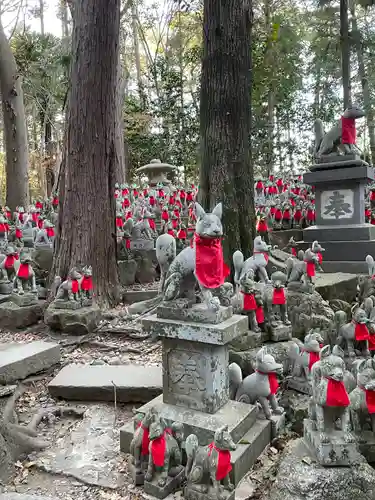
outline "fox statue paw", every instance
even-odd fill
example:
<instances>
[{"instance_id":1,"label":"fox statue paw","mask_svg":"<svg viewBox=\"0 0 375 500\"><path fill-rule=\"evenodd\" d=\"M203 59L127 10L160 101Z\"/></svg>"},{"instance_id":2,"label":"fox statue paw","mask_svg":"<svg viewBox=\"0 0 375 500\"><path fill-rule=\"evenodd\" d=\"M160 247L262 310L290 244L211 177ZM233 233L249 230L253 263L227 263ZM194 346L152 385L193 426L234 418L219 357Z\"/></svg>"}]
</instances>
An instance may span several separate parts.
<instances>
[{"instance_id":1,"label":"fox statue paw","mask_svg":"<svg viewBox=\"0 0 375 500\"><path fill-rule=\"evenodd\" d=\"M220 308L220 300L216 297L210 297L212 298L208 299L207 304L209 308L210 309L214 311L218 311Z\"/></svg>"}]
</instances>

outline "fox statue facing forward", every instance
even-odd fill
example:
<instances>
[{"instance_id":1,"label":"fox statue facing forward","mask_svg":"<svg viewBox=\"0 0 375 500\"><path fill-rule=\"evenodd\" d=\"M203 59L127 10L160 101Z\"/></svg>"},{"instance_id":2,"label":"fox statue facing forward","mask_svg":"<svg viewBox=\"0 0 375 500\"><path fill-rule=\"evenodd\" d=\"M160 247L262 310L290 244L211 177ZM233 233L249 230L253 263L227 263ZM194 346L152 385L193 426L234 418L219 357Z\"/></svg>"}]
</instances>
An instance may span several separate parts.
<instances>
[{"instance_id":1,"label":"fox statue facing forward","mask_svg":"<svg viewBox=\"0 0 375 500\"><path fill-rule=\"evenodd\" d=\"M206 213L199 203L195 203L195 208L197 219L193 244L180 252L170 265L166 273L165 268L165 261L163 254L159 251L159 261L163 261L165 275L162 292L162 300L169 301L184 297L195 300L195 284L197 280L204 301L209 309L218 310L220 306L220 301L218 297L213 295L212 290L223 290L223 294L228 294L224 281L227 274L224 263L221 242L223 231L221 220L222 216L222 203L218 203L211 213ZM156 246L160 251L162 247L159 243L159 239L166 235L161 235L156 242Z\"/></svg>"}]
</instances>

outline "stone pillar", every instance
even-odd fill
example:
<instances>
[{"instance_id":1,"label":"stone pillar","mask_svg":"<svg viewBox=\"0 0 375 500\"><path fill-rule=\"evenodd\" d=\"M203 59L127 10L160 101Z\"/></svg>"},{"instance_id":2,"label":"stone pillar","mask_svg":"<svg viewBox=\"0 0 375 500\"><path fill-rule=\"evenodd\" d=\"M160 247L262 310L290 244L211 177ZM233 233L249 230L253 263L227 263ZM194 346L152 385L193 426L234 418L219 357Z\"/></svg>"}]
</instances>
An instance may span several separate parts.
<instances>
[{"instance_id":1,"label":"stone pillar","mask_svg":"<svg viewBox=\"0 0 375 500\"><path fill-rule=\"evenodd\" d=\"M367 272L365 261L366 255L371 254L375 255L375 226L365 223L365 186L369 180L374 180L374 169L360 159L350 160L329 162L314 165L309 173L304 174L304 183L315 186L316 225L305 229L303 233L304 241L310 245L315 239L325 248L323 266L324 270L328 272L335 272L342 271L356 273Z\"/></svg>"}]
</instances>

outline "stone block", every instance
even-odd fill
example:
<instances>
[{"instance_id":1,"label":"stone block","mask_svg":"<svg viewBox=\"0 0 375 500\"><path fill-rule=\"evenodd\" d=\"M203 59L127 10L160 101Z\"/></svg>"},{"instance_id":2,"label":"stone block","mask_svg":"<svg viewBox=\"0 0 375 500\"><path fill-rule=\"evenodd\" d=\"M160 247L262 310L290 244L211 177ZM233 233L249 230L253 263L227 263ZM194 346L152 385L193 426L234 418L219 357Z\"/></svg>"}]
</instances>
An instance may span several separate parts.
<instances>
[{"instance_id":1,"label":"stone block","mask_svg":"<svg viewBox=\"0 0 375 500\"><path fill-rule=\"evenodd\" d=\"M90 307L84 307L74 310L56 308L54 303L51 303L45 311L44 321L51 329L74 335L83 335L90 333L96 329L100 321L102 314L98 306L94 305Z\"/></svg>"},{"instance_id":2,"label":"stone block","mask_svg":"<svg viewBox=\"0 0 375 500\"><path fill-rule=\"evenodd\" d=\"M131 240L130 243L130 249L133 250L150 250L154 249L154 240L150 239L140 239L138 240Z\"/></svg>"},{"instance_id":3,"label":"stone block","mask_svg":"<svg viewBox=\"0 0 375 500\"><path fill-rule=\"evenodd\" d=\"M37 293L26 293L22 295L20 295L14 292L10 296L10 301L16 304L20 307L25 307L37 304L38 302L38 297Z\"/></svg>"},{"instance_id":4,"label":"stone block","mask_svg":"<svg viewBox=\"0 0 375 500\"><path fill-rule=\"evenodd\" d=\"M303 394L310 395L311 395L312 390L311 386L311 382L302 377L294 377L294 376L289 379L288 380L288 389L292 389Z\"/></svg>"},{"instance_id":5,"label":"stone block","mask_svg":"<svg viewBox=\"0 0 375 500\"><path fill-rule=\"evenodd\" d=\"M195 342L207 343L221 345L227 344L232 340L247 331L248 327L248 318L244 316L234 315L230 318L217 325L188 322L184 322L173 320L160 319L155 315L150 315L141 320L144 330L154 336L167 337Z\"/></svg>"},{"instance_id":6,"label":"stone block","mask_svg":"<svg viewBox=\"0 0 375 500\"><path fill-rule=\"evenodd\" d=\"M271 425L271 439L275 438L283 432L285 428L286 418L285 412L281 415L279 415L273 414L270 421Z\"/></svg>"},{"instance_id":7,"label":"stone block","mask_svg":"<svg viewBox=\"0 0 375 500\"><path fill-rule=\"evenodd\" d=\"M355 435L357 439L358 444L359 452L364 456L368 463L373 464L375 463L375 437L373 431L362 431L361 436Z\"/></svg>"},{"instance_id":8,"label":"stone block","mask_svg":"<svg viewBox=\"0 0 375 500\"><path fill-rule=\"evenodd\" d=\"M145 412L151 408L155 408L162 418L170 425L174 422L182 423L184 427L184 437L193 433L197 435L200 446L207 445L213 441L216 430L224 425L228 425L229 432L236 443L247 433L255 422L258 412L257 407L252 405L231 401L221 408L214 414L209 414L173 405L163 403L163 396L159 396L145 405L138 409L141 412ZM120 450L129 454L130 444L134 431L133 421L124 425L120 430Z\"/></svg>"},{"instance_id":9,"label":"stone block","mask_svg":"<svg viewBox=\"0 0 375 500\"><path fill-rule=\"evenodd\" d=\"M357 275L344 272L339 272L335 273L319 273L315 279L315 289L325 300L330 301L337 299L351 303L355 301L357 290L357 284L358 280Z\"/></svg>"},{"instance_id":10,"label":"stone block","mask_svg":"<svg viewBox=\"0 0 375 500\"><path fill-rule=\"evenodd\" d=\"M57 344L40 341L36 341L24 344L13 344L1 351L0 362L0 384L7 384L14 381L23 379L33 374L43 371L60 362L61 355L60 348Z\"/></svg>"},{"instance_id":11,"label":"stone block","mask_svg":"<svg viewBox=\"0 0 375 500\"><path fill-rule=\"evenodd\" d=\"M25 328L37 323L43 316L45 305L45 301L39 301L33 305L21 307L11 301L0 303L0 328L8 329L12 330Z\"/></svg>"},{"instance_id":12,"label":"stone block","mask_svg":"<svg viewBox=\"0 0 375 500\"><path fill-rule=\"evenodd\" d=\"M116 398L117 402L137 403L146 402L162 393L162 372L161 367L132 365L85 365L71 364L64 367L49 384L48 389L52 396L70 400L95 401L114 401L115 386L116 388Z\"/></svg>"},{"instance_id":13,"label":"stone block","mask_svg":"<svg viewBox=\"0 0 375 500\"><path fill-rule=\"evenodd\" d=\"M219 324L233 316L233 312L232 306L226 307L221 306L218 311L208 310L206 304L195 304L191 307L188 300L184 299L171 302L163 302L157 309L157 316L158 318L206 324Z\"/></svg>"},{"instance_id":14,"label":"stone block","mask_svg":"<svg viewBox=\"0 0 375 500\"><path fill-rule=\"evenodd\" d=\"M158 289L153 289L149 290L127 290L123 292L122 298L124 303L129 304L133 304L137 302L143 302L141 301L149 300L155 298L158 294Z\"/></svg>"},{"instance_id":15,"label":"stone block","mask_svg":"<svg viewBox=\"0 0 375 500\"><path fill-rule=\"evenodd\" d=\"M260 332L256 332L249 330L242 335L238 337L229 344L229 348L235 351L246 351L246 350L261 346L264 338L264 332L258 331ZM268 334L265 335L268 336Z\"/></svg>"},{"instance_id":16,"label":"stone block","mask_svg":"<svg viewBox=\"0 0 375 500\"><path fill-rule=\"evenodd\" d=\"M82 308L82 306L81 301L75 300L71 300L55 299L53 302L53 308L55 309L70 310L77 310Z\"/></svg>"},{"instance_id":17,"label":"stone block","mask_svg":"<svg viewBox=\"0 0 375 500\"><path fill-rule=\"evenodd\" d=\"M0 294L6 295L10 295L13 291L13 283L6 283L2 282L4 283L0 283Z\"/></svg>"},{"instance_id":18,"label":"stone block","mask_svg":"<svg viewBox=\"0 0 375 500\"><path fill-rule=\"evenodd\" d=\"M40 246L35 248L32 252L32 258L39 268L45 271L51 272L50 271L52 267L53 255L53 248L50 246L41 248Z\"/></svg>"},{"instance_id":19,"label":"stone block","mask_svg":"<svg viewBox=\"0 0 375 500\"><path fill-rule=\"evenodd\" d=\"M270 327L270 340L273 342L287 341L292 339L292 325L287 325L281 324L275 327Z\"/></svg>"},{"instance_id":20,"label":"stone block","mask_svg":"<svg viewBox=\"0 0 375 500\"><path fill-rule=\"evenodd\" d=\"M234 485L236 486L239 482L251 468L265 448L271 441L271 425L270 421L257 419L253 426L250 429L240 440L237 444L237 449L231 452L231 463L232 467L231 478Z\"/></svg>"},{"instance_id":21,"label":"stone block","mask_svg":"<svg viewBox=\"0 0 375 500\"><path fill-rule=\"evenodd\" d=\"M119 280L121 285L126 286L131 285L135 283L135 279L137 268L137 262L133 259L129 259L131 260L119 261L117 263L119 275Z\"/></svg>"},{"instance_id":22,"label":"stone block","mask_svg":"<svg viewBox=\"0 0 375 500\"><path fill-rule=\"evenodd\" d=\"M229 400L228 355L228 350L226 346L199 342L191 342L169 338L162 338L163 350L163 388L164 402L208 413L214 413Z\"/></svg>"},{"instance_id":23,"label":"stone block","mask_svg":"<svg viewBox=\"0 0 375 500\"><path fill-rule=\"evenodd\" d=\"M144 491L146 494L156 498L162 500L171 494L177 491L181 486L185 479L185 469L181 467L180 471L175 477L168 476L167 479L166 485L161 488L158 484L159 474L155 472L155 476L151 482L145 481L144 484Z\"/></svg>"},{"instance_id":24,"label":"stone block","mask_svg":"<svg viewBox=\"0 0 375 500\"><path fill-rule=\"evenodd\" d=\"M217 500L218 498L214 491L214 489L210 489L208 493L203 493L194 489L193 489L191 485L187 485L184 489L183 495L185 500ZM235 500L235 491L230 492L226 490L222 490L220 498L222 500Z\"/></svg>"},{"instance_id":25,"label":"stone block","mask_svg":"<svg viewBox=\"0 0 375 500\"><path fill-rule=\"evenodd\" d=\"M321 433L316 430L313 422L309 419L305 419L304 424L304 441L320 465L334 467L346 466L351 466L358 463L360 456L358 453L356 443L347 443L345 440L345 432L331 429L329 435L330 441L327 443L323 443L321 439Z\"/></svg>"},{"instance_id":26,"label":"stone block","mask_svg":"<svg viewBox=\"0 0 375 500\"><path fill-rule=\"evenodd\" d=\"M34 495L22 493L17 493L13 492L11 493L0 493L0 500L57 500L57 496L50 496Z\"/></svg>"}]
</instances>

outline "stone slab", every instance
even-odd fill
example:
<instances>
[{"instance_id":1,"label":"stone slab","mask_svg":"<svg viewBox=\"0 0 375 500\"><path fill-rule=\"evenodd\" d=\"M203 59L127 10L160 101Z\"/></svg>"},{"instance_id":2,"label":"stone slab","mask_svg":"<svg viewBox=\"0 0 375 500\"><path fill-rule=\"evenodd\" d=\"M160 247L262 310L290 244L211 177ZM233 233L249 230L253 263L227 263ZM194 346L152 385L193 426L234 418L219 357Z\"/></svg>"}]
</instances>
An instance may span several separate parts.
<instances>
[{"instance_id":1,"label":"stone slab","mask_svg":"<svg viewBox=\"0 0 375 500\"><path fill-rule=\"evenodd\" d=\"M303 394L310 395L312 394L311 382L310 382L303 378L291 377L288 381L287 383L288 389L292 389Z\"/></svg>"},{"instance_id":2,"label":"stone slab","mask_svg":"<svg viewBox=\"0 0 375 500\"><path fill-rule=\"evenodd\" d=\"M373 464L375 463L375 437L373 432L368 430L369 431L363 431L360 437L355 435L358 441L358 447L360 452L366 459L368 463Z\"/></svg>"},{"instance_id":3,"label":"stone slab","mask_svg":"<svg viewBox=\"0 0 375 500\"><path fill-rule=\"evenodd\" d=\"M0 493L0 500L57 500L57 497L53 497L47 496L26 494L22 493L16 493L12 492L14 493Z\"/></svg>"},{"instance_id":4,"label":"stone slab","mask_svg":"<svg viewBox=\"0 0 375 500\"><path fill-rule=\"evenodd\" d=\"M321 156L317 162L318 164L325 163L330 163L330 164L344 161L349 162L350 161L357 160L355 161L361 160L360 155L359 155L355 153L344 154L327 154L321 155Z\"/></svg>"},{"instance_id":5,"label":"stone slab","mask_svg":"<svg viewBox=\"0 0 375 500\"><path fill-rule=\"evenodd\" d=\"M276 327L270 327L270 340L273 342L287 341L292 339L292 325L287 325L281 324Z\"/></svg>"},{"instance_id":6,"label":"stone slab","mask_svg":"<svg viewBox=\"0 0 375 500\"><path fill-rule=\"evenodd\" d=\"M321 167L320 171L312 171L308 172L303 175L303 182L310 185L318 185L322 183L339 181L358 180L366 181L375 179L373 168L364 162L360 164L353 162L346 163L342 166L337 164L335 168L332 163L327 164L329 168L324 167L324 164L316 164Z\"/></svg>"},{"instance_id":7,"label":"stone slab","mask_svg":"<svg viewBox=\"0 0 375 500\"><path fill-rule=\"evenodd\" d=\"M248 472L255 463L257 459L266 447L271 441L271 422L267 420L261 420L257 419L253 426L250 429L240 440L237 444L237 449L231 452L231 459L232 471L231 476L233 484L236 486L240 481Z\"/></svg>"},{"instance_id":8,"label":"stone slab","mask_svg":"<svg viewBox=\"0 0 375 500\"><path fill-rule=\"evenodd\" d=\"M31 343L13 345L7 349L1 351L0 358L0 384L7 384L14 381L23 379L33 374L43 371L60 362L61 357L60 348L57 344L41 341L29 342Z\"/></svg>"},{"instance_id":9,"label":"stone slab","mask_svg":"<svg viewBox=\"0 0 375 500\"><path fill-rule=\"evenodd\" d=\"M69 422L69 432L63 432L62 436L58 436L53 445L42 451L34 454L31 459L35 463L34 467L50 474L56 474L67 477L69 482L73 478L89 485L94 485L114 490L125 486L125 475L123 471L124 457L118 452L118 432L116 428L116 409L107 405L90 405L86 410L82 419Z\"/></svg>"},{"instance_id":10,"label":"stone slab","mask_svg":"<svg viewBox=\"0 0 375 500\"><path fill-rule=\"evenodd\" d=\"M325 300L329 301L337 299L344 300L350 303L354 302L356 298L358 280L357 275L345 272L339 272L335 273L320 273L315 276L315 289Z\"/></svg>"},{"instance_id":11,"label":"stone slab","mask_svg":"<svg viewBox=\"0 0 375 500\"><path fill-rule=\"evenodd\" d=\"M233 310L232 306L226 307L222 307L217 311L208 310L205 304L196 304L190 307L187 301L180 300L182 301L165 302L158 306L157 311L157 316L158 318L206 324L219 324L233 316Z\"/></svg>"},{"instance_id":12,"label":"stone slab","mask_svg":"<svg viewBox=\"0 0 375 500\"><path fill-rule=\"evenodd\" d=\"M208 493L204 493L197 491L187 485L184 489L183 496L185 500L219 500L213 489L211 489ZM226 490L222 490L220 500L235 500L235 491L230 492Z\"/></svg>"},{"instance_id":13,"label":"stone slab","mask_svg":"<svg viewBox=\"0 0 375 500\"><path fill-rule=\"evenodd\" d=\"M304 441L320 465L339 467L343 466L347 467L358 463L359 456L356 443L346 443L344 438L346 434L342 431L336 430L330 430L330 443L322 443L321 438L321 433L315 430L313 422L309 419L304 419Z\"/></svg>"},{"instance_id":14,"label":"stone slab","mask_svg":"<svg viewBox=\"0 0 375 500\"><path fill-rule=\"evenodd\" d=\"M185 479L185 470L184 468L174 477L168 476L167 481L165 486L161 488L157 483L159 476L160 475L156 474L152 482L144 481L144 491L146 494L159 499L162 500L179 489Z\"/></svg>"},{"instance_id":15,"label":"stone slab","mask_svg":"<svg viewBox=\"0 0 375 500\"><path fill-rule=\"evenodd\" d=\"M54 307L54 303L51 303L45 311L44 321L51 329L74 335L84 335L90 333L96 329L99 324L102 314L100 308L95 305L87 307L82 307L76 310L62 309L58 309Z\"/></svg>"},{"instance_id":16,"label":"stone slab","mask_svg":"<svg viewBox=\"0 0 375 500\"><path fill-rule=\"evenodd\" d=\"M38 297L37 293L26 293L22 295L20 295L16 293L12 293L10 296L10 301L16 304L20 307L24 307L34 305L38 303Z\"/></svg>"},{"instance_id":17,"label":"stone slab","mask_svg":"<svg viewBox=\"0 0 375 500\"><path fill-rule=\"evenodd\" d=\"M323 241L366 241L375 240L375 226L370 224L365 223L363 224L344 224L339 226L330 224L322 226L317 225L306 228L303 232L303 240L307 243L311 243L316 240L320 242ZM301 248L305 250L309 245L305 246L301 242ZM325 254L323 254L323 258L325 258Z\"/></svg>"},{"instance_id":18,"label":"stone slab","mask_svg":"<svg viewBox=\"0 0 375 500\"><path fill-rule=\"evenodd\" d=\"M53 308L57 309L68 310L77 310L82 308L82 306L81 301L71 300L55 299L53 302Z\"/></svg>"},{"instance_id":19,"label":"stone slab","mask_svg":"<svg viewBox=\"0 0 375 500\"><path fill-rule=\"evenodd\" d=\"M323 269L325 269L325 265L327 261L353 262L364 261L367 255L375 255L375 240L369 241L358 241L349 239L340 241L329 241L329 232L325 232L324 238L319 238L318 240L321 245L325 248L323 264ZM350 272L342 266L341 271Z\"/></svg>"},{"instance_id":20,"label":"stone slab","mask_svg":"<svg viewBox=\"0 0 375 500\"><path fill-rule=\"evenodd\" d=\"M235 351L245 351L249 349L260 347L265 337L269 338L269 334L261 331L257 332L251 331L253 330L248 330L248 331L239 337L238 337L229 344L229 348Z\"/></svg>"},{"instance_id":21,"label":"stone slab","mask_svg":"<svg viewBox=\"0 0 375 500\"><path fill-rule=\"evenodd\" d=\"M9 283L4 282L0 283L0 294L5 295L10 295L13 291L13 283Z\"/></svg>"},{"instance_id":22,"label":"stone slab","mask_svg":"<svg viewBox=\"0 0 375 500\"><path fill-rule=\"evenodd\" d=\"M44 310L46 305L44 301L38 301L36 304L28 306L20 307L16 304L8 300L7 302L0 303L0 328L13 330L22 329L37 323L43 316Z\"/></svg>"},{"instance_id":23,"label":"stone slab","mask_svg":"<svg viewBox=\"0 0 375 500\"><path fill-rule=\"evenodd\" d=\"M364 166L369 164L363 161L359 158L352 155L348 155L350 158L347 159L346 156L341 156L341 160L339 155L335 155L335 160L334 158L330 159L327 157L322 161L315 164L310 167L310 171L314 172L317 171L348 168L359 167Z\"/></svg>"},{"instance_id":24,"label":"stone slab","mask_svg":"<svg viewBox=\"0 0 375 500\"><path fill-rule=\"evenodd\" d=\"M151 408L155 408L162 418L164 418L168 425L174 422L181 422L184 426L184 435L187 436L192 433L196 434L200 445L206 445L212 442L215 433L217 429L224 425L228 425L229 432L236 443L247 433L255 422L258 412L257 407L235 401L230 401L213 415L176 406L163 403L163 397L159 396L145 405L138 409L141 412L145 412ZM120 450L128 454L134 430L133 422L129 422L120 429Z\"/></svg>"},{"instance_id":25,"label":"stone slab","mask_svg":"<svg viewBox=\"0 0 375 500\"><path fill-rule=\"evenodd\" d=\"M116 396L117 402L135 403L146 402L162 393L162 371L161 367L132 365L85 365L71 364L64 367L48 385L49 392L53 396L69 400L92 401L114 401L114 384L116 387Z\"/></svg>"},{"instance_id":26,"label":"stone slab","mask_svg":"<svg viewBox=\"0 0 375 500\"><path fill-rule=\"evenodd\" d=\"M143 290L137 291L139 290L124 291L123 296L122 294L123 302L127 304L131 304L142 301L151 299L157 296L158 294L158 290L156 289L153 289L149 290Z\"/></svg>"},{"instance_id":27,"label":"stone slab","mask_svg":"<svg viewBox=\"0 0 375 500\"><path fill-rule=\"evenodd\" d=\"M130 249L133 250L150 250L154 249L154 240L151 240L142 239L138 240L130 240Z\"/></svg>"},{"instance_id":28,"label":"stone slab","mask_svg":"<svg viewBox=\"0 0 375 500\"><path fill-rule=\"evenodd\" d=\"M166 337L196 342L200 342L210 344L225 345L247 331L248 327L248 318L244 316L234 315L230 318L216 325L190 322L184 322L173 320L169 320L158 318L156 314L145 317L142 321L144 331L154 336Z\"/></svg>"}]
</instances>

